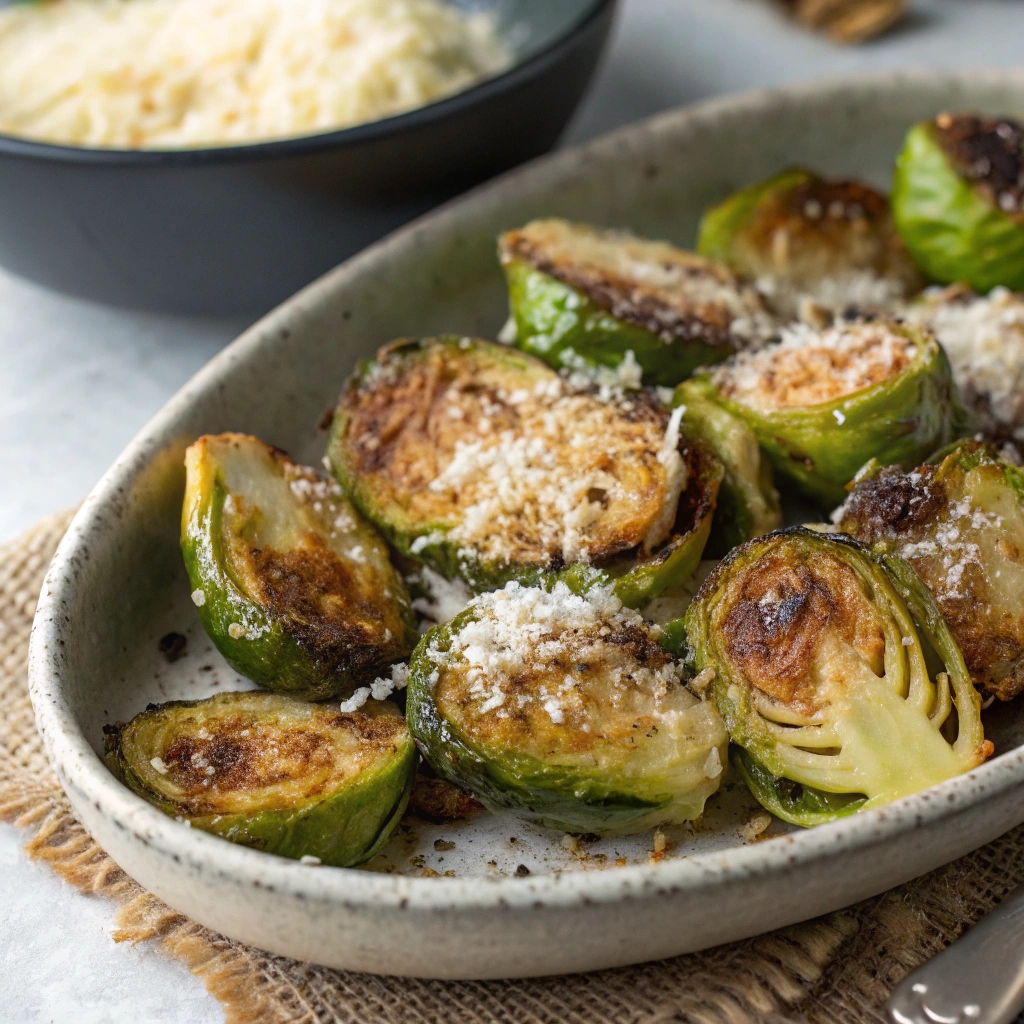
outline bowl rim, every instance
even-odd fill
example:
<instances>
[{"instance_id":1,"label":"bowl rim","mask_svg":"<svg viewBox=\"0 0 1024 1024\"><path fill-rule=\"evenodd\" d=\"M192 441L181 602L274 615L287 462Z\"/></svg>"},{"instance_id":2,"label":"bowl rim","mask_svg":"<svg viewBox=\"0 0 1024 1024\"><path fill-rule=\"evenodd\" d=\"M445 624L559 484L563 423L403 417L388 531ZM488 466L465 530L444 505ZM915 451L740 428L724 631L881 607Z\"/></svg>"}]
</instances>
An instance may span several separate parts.
<instances>
[{"instance_id":1,"label":"bowl rim","mask_svg":"<svg viewBox=\"0 0 1024 1024\"><path fill-rule=\"evenodd\" d=\"M406 134L471 108L511 89L541 73L558 60L566 49L610 8L614 9L620 0L587 0L588 6L576 20L537 51L500 74L487 78L461 91L411 110L342 128L267 140L230 145L203 145L195 147L130 149L115 147L93 147L56 143L0 132L0 156L40 160L54 163L111 166L169 167L251 162L258 160L313 155L329 150L351 148L386 137Z\"/></svg>"},{"instance_id":2,"label":"bowl rim","mask_svg":"<svg viewBox=\"0 0 1024 1024\"><path fill-rule=\"evenodd\" d=\"M76 588L77 569L93 538L102 545L116 529L108 510L122 502L129 481L140 473L174 421L189 407L195 395L216 387L235 364L246 363L271 337L280 336L296 314L316 307L323 297L387 260L392 250L403 248L423 229L470 202L497 202L525 176L557 178L564 168L616 150L649 133L697 130L723 117L742 116L810 100L820 103L851 91L893 90L920 85L1014 84L1024 92L1024 70L941 71L920 69L849 75L731 95L660 114L502 175L397 231L336 268L257 322L201 369L137 435L88 496L62 540L46 575L32 629L28 670L30 692L38 726L55 769L66 789L117 827L131 832L159 855L231 884L269 888L283 895L358 909L393 908L411 911L475 911L493 908L574 907L726 886L799 869L800 865L875 847L997 798L1024 783L1024 745L1008 750L967 773L884 807L764 842L598 872L577 871L514 877L421 878L345 868L314 867L232 844L211 835L184 828L119 783L87 741L62 691L61 631Z\"/></svg>"}]
</instances>

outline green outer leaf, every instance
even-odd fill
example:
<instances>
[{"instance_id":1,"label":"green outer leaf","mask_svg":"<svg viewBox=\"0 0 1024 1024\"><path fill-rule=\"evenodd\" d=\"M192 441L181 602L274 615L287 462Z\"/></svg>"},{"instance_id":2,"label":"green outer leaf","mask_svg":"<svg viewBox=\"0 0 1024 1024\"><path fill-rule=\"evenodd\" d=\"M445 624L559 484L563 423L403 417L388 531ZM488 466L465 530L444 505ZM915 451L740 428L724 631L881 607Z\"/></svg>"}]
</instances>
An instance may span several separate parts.
<instances>
[{"instance_id":1,"label":"green outer leaf","mask_svg":"<svg viewBox=\"0 0 1024 1024\"><path fill-rule=\"evenodd\" d=\"M710 557L722 557L736 545L781 527L782 521L779 494L775 488L771 462L762 457L757 439L743 419L732 414L714 400L714 391L706 378L694 378L676 387L672 405L686 405L683 422L688 433L706 445L723 465L724 471L708 545Z\"/></svg>"},{"instance_id":2,"label":"green outer leaf","mask_svg":"<svg viewBox=\"0 0 1024 1024\"><path fill-rule=\"evenodd\" d=\"M915 466L936 449L950 442L963 428L965 418L945 352L934 339L904 324L898 329L919 339L919 351L908 368L893 378L830 402L805 407L762 412L723 396L711 385L718 403L748 424L780 474L790 479L807 496L830 508L843 501L847 485L872 457L884 465ZM836 411L844 418L840 426Z\"/></svg>"},{"instance_id":3,"label":"green outer leaf","mask_svg":"<svg viewBox=\"0 0 1024 1024\"><path fill-rule=\"evenodd\" d=\"M148 788L133 768L119 741L116 749L104 757L109 769L131 790L169 816L188 819L192 826L244 846L296 860L305 855L318 857L325 865L347 867L363 863L381 848L404 813L414 781L417 758L416 748L410 733L397 754L371 771L364 771L348 785L287 811L276 810L234 815L189 815L173 802ZM148 710L137 717L205 704L208 700L170 702ZM264 695L250 693L217 695L246 698Z\"/></svg>"},{"instance_id":4,"label":"green outer leaf","mask_svg":"<svg viewBox=\"0 0 1024 1024\"><path fill-rule=\"evenodd\" d=\"M855 813L865 804L866 798L861 796L829 793L776 776L741 746L732 745L730 749L730 761L759 803L777 817L791 824L808 827L824 824Z\"/></svg>"},{"instance_id":5,"label":"green outer leaf","mask_svg":"<svg viewBox=\"0 0 1024 1024\"><path fill-rule=\"evenodd\" d=\"M761 182L733 194L704 213L699 227L696 250L700 255L722 261L741 273L745 272L736 243L766 196L776 191L784 192L801 184L812 177L810 173L801 169L789 169L781 172Z\"/></svg>"},{"instance_id":6,"label":"green outer leaf","mask_svg":"<svg viewBox=\"0 0 1024 1024\"><path fill-rule=\"evenodd\" d=\"M231 572L223 541L223 506L228 494L218 475L205 482L205 491L198 501L185 500L180 545L191 588L203 591L206 600L197 610L202 626L218 650L236 671L266 689L314 700L350 693L367 680L342 672L328 673L296 638L289 635L284 625L251 598ZM406 609L404 614L411 636L415 636L403 580L394 572L388 584ZM228 632L232 622L240 625L247 631L236 640ZM392 660L398 660L405 651L397 650Z\"/></svg>"},{"instance_id":7,"label":"green outer leaf","mask_svg":"<svg viewBox=\"0 0 1024 1024\"><path fill-rule=\"evenodd\" d=\"M517 327L517 347L559 368L565 365L562 355L570 350L589 363L616 368L630 350L642 369L644 384L673 386L692 374L698 367L719 362L736 350L732 346L712 345L698 338L666 342L651 332L617 319L574 289L521 261L513 260L505 265L511 311Z\"/></svg>"},{"instance_id":8,"label":"green outer leaf","mask_svg":"<svg viewBox=\"0 0 1024 1024\"><path fill-rule=\"evenodd\" d=\"M983 294L1000 285L1016 290L1024 289L1024 226L996 207L979 191L957 173L942 150L930 121L912 127L897 161L891 201L894 219L908 249L927 274L940 283L964 282Z\"/></svg>"},{"instance_id":9,"label":"green outer leaf","mask_svg":"<svg viewBox=\"0 0 1024 1024\"><path fill-rule=\"evenodd\" d=\"M568 832L613 835L632 834L666 823L674 806L678 808L678 795L659 791L656 780L604 778L595 771L551 764L517 751L488 751L469 740L443 715L434 698L432 676L436 668L425 653L432 643L441 651L448 650L452 637L474 618L475 610L468 608L449 623L435 627L425 635L411 657L406 717L422 754L438 775L463 789L468 789L491 811L509 810L541 826ZM573 589L572 578L564 575L547 579L549 588L560 577ZM580 577L574 582L585 590L595 580ZM693 809L692 818L700 815L700 808Z\"/></svg>"}]
</instances>

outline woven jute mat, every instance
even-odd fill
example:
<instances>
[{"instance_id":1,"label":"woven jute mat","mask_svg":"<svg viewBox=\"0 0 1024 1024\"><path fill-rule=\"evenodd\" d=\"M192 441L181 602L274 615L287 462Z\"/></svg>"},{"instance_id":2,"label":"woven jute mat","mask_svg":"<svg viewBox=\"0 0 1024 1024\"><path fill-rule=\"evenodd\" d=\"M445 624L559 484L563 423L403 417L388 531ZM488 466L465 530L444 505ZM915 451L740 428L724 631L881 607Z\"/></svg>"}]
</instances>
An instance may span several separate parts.
<instances>
[{"instance_id":1,"label":"woven jute mat","mask_svg":"<svg viewBox=\"0 0 1024 1024\"><path fill-rule=\"evenodd\" d=\"M0 818L29 830L25 850L82 892L110 899L117 905L115 941L158 941L166 955L184 962L222 1003L228 1024L595 1024L857 1024L884 1021L881 1006L894 984L914 967L937 952L1024 879L1024 827L919 880L841 912L768 935L664 962L586 975L534 980L454 983L385 978L339 972L274 956L221 937L170 909L126 876L77 822L43 754L26 689L26 656L32 616L45 569L71 516L63 515L42 522L14 543L0 547Z\"/></svg>"}]
</instances>

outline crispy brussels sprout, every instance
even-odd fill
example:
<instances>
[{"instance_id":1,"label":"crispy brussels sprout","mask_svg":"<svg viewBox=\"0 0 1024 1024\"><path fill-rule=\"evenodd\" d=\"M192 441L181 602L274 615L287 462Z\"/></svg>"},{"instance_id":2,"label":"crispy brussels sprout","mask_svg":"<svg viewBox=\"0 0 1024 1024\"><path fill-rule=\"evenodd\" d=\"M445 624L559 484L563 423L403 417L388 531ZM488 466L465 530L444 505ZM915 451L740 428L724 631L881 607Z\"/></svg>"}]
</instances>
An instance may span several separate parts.
<instances>
[{"instance_id":1,"label":"crispy brussels sprout","mask_svg":"<svg viewBox=\"0 0 1024 1024\"><path fill-rule=\"evenodd\" d=\"M768 534L733 551L708 578L685 616L686 631L696 676L690 686L707 688L724 719L732 741L743 749L737 764L758 799L775 814L797 825L810 825L864 808L878 807L959 774L981 763L992 751L982 732L979 703L958 648L925 586L904 560L885 555L885 568L851 538L798 528ZM926 658L934 653L944 669L931 679Z\"/></svg>"},{"instance_id":2,"label":"crispy brussels sprout","mask_svg":"<svg viewBox=\"0 0 1024 1024\"><path fill-rule=\"evenodd\" d=\"M394 343L355 376L343 394L334 420L329 456L337 478L359 508L403 555L417 559L447 578L463 577L477 591L499 586L511 578L530 583L573 562L613 567L623 589L633 587L631 602L648 599L695 568L706 540L722 470L715 460L680 434L679 423L649 391L606 393L575 387L538 359L505 346L470 339L442 338Z\"/></svg>"},{"instance_id":3,"label":"crispy brussels sprout","mask_svg":"<svg viewBox=\"0 0 1024 1024\"><path fill-rule=\"evenodd\" d=\"M708 380L695 378L680 385L675 391L674 406L684 408L683 426L690 436L705 444L723 466L724 472L717 499L706 556L721 557L737 545L778 528L782 525L779 494L775 488L771 462L764 456L752 431L745 422L714 401L714 392Z\"/></svg>"},{"instance_id":4,"label":"crispy brussels sprout","mask_svg":"<svg viewBox=\"0 0 1024 1024\"><path fill-rule=\"evenodd\" d=\"M992 449L975 442L963 442L937 463L924 465L909 473L872 464L865 468L845 505L836 514L841 528L878 551L893 552L907 559L929 587L964 656L974 684L986 693L1008 701L1024 689L1024 470L1001 461Z\"/></svg>"},{"instance_id":5,"label":"crispy brussels sprout","mask_svg":"<svg viewBox=\"0 0 1024 1024\"><path fill-rule=\"evenodd\" d=\"M536 221L501 237L499 253L507 278L517 345L557 367L583 361L615 367L631 352L642 369L645 383L672 386L689 376L698 366L717 362L737 350L765 340L774 333L774 325L756 290L739 282L728 268L661 242L645 241L621 232L604 231L559 220Z\"/></svg>"},{"instance_id":6,"label":"crispy brussels sprout","mask_svg":"<svg viewBox=\"0 0 1024 1024\"><path fill-rule=\"evenodd\" d=\"M697 249L703 255L726 263L741 276L755 281L775 312L788 318L797 317L805 300L829 312L887 308L920 290L925 282L897 232L886 198L870 187L855 182L826 180L806 170L793 168L735 194L705 214L700 227Z\"/></svg>"},{"instance_id":7,"label":"crispy brussels sprout","mask_svg":"<svg viewBox=\"0 0 1024 1024\"><path fill-rule=\"evenodd\" d=\"M605 835L628 834L699 817L707 799L719 787L727 754L727 735L714 705L698 701L681 683L681 665L659 644L660 630L624 608L609 588L593 587L579 596L561 579L548 589L523 587L515 582L482 597L451 622L427 632L410 661L408 708L410 726L424 756L440 776L469 790L491 810L507 809L546 827Z\"/></svg>"},{"instance_id":8,"label":"crispy brussels sprout","mask_svg":"<svg viewBox=\"0 0 1024 1024\"><path fill-rule=\"evenodd\" d=\"M113 772L137 794L167 814L190 825L242 845L294 859L309 857L332 866L351 866L367 860L382 845L405 809L415 772L417 750L399 709L390 703L369 701L356 713L342 713L335 707L309 704L286 695L258 692L219 694L208 699L152 705L126 725L109 732L107 762Z\"/></svg>"},{"instance_id":9,"label":"crispy brussels sprout","mask_svg":"<svg viewBox=\"0 0 1024 1024\"><path fill-rule=\"evenodd\" d=\"M891 200L894 218L907 247L930 278L942 283L962 282L983 293L999 285L1014 289L1024 289L1024 128L1010 119L984 117L974 114L941 114L933 121L920 123L910 130L897 163Z\"/></svg>"},{"instance_id":10,"label":"crispy brussels sprout","mask_svg":"<svg viewBox=\"0 0 1024 1024\"><path fill-rule=\"evenodd\" d=\"M187 482L182 521L181 547L201 622L219 650L235 669L265 688L316 699L349 692L410 652L418 638L403 581L392 568L385 545L350 505L336 484L256 439L239 433L201 437L186 453Z\"/></svg>"},{"instance_id":11,"label":"crispy brussels sprout","mask_svg":"<svg viewBox=\"0 0 1024 1024\"><path fill-rule=\"evenodd\" d=\"M930 289L918 300L908 305L903 314L906 319L929 328L936 336L948 357L955 381L966 405L986 437L1001 441L1024 442L1024 294L997 287L988 296L980 296L964 286L954 285L940 289Z\"/></svg>"},{"instance_id":12,"label":"crispy brussels sprout","mask_svg":"<svg viewBox=\"0 0 1024 1024\"><path fill-rule=\"evenodd\" d=\"M832 507L845 497L845 486L871 457L885 464L914 465L961 433L964 415L944 351L927 331L884 319L845 321L818 333L806 328L792 331L783 342L756 352L742 353L714 370L709 379L716 398L728 411L746 421L780 473L791 480L809 497Z\"/></svg>"}]
</instances>

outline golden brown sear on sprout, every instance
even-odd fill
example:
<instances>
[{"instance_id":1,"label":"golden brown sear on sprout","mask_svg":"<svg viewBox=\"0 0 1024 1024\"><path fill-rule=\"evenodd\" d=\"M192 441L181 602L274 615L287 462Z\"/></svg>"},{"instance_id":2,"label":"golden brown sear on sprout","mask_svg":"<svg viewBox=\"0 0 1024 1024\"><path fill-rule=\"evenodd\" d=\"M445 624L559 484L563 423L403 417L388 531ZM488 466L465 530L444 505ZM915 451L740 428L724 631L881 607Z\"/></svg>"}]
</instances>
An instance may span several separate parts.
<instances>
[{"instance_id":1,"label":"golden brown sear on sprout","mask_svg":"<svg viewBox=\"0 0 1024 1024\"><path fill-rule=\"evenodd\" d=\"M379 366L369 380L351 387L343 401L352 469L364 480L381 507L399 507L412 522L447 528L449 538L493 563L557 566L582 559L599 561L642 544L672 497L666 468L658 458L669 415L647 392L637 392L607 401L569 387L554 372L528 356L508 355L518 363L510 370L492 356L478 360L455 345L438 344L412 358L391 359L387 348L378 355Z\"/></svg>"},{"instance_id":2,"label":"golden brown sear on sprout","mask_svg":"<svg viewBox=\"0 0 1024 1024\"><path fill-rule=\"evenodd\" d=\"M826 638L835 638L855 649L879 676L882 672L885 642L878 614L865 592L863 581L847 563L831 555L820 553L811 561L794 561L791 553L767 556L729 581L729 609L719 626L725 650L752 685L775 700L805 714L813 714L818 705L816 669Z\"/></svg>"},{"instance_id":3,"label":"golden brown sear on sprout","mask_svg":"<svg viewBox=\"0 0 1024 1024\"><path fill-rule=\"evenodd\" d=\"M700 337L712 346L729 346L736 341L737 328L748 319L764 318L767 331L767 312L756 291L741 283L727 267L663 242L643 240L622 232L604 231L559 220L537 221L501 237L500 254L503 262L519 260L573 289L620 321L650 332L668 342Z\"/></svg>"}]
</instances>

